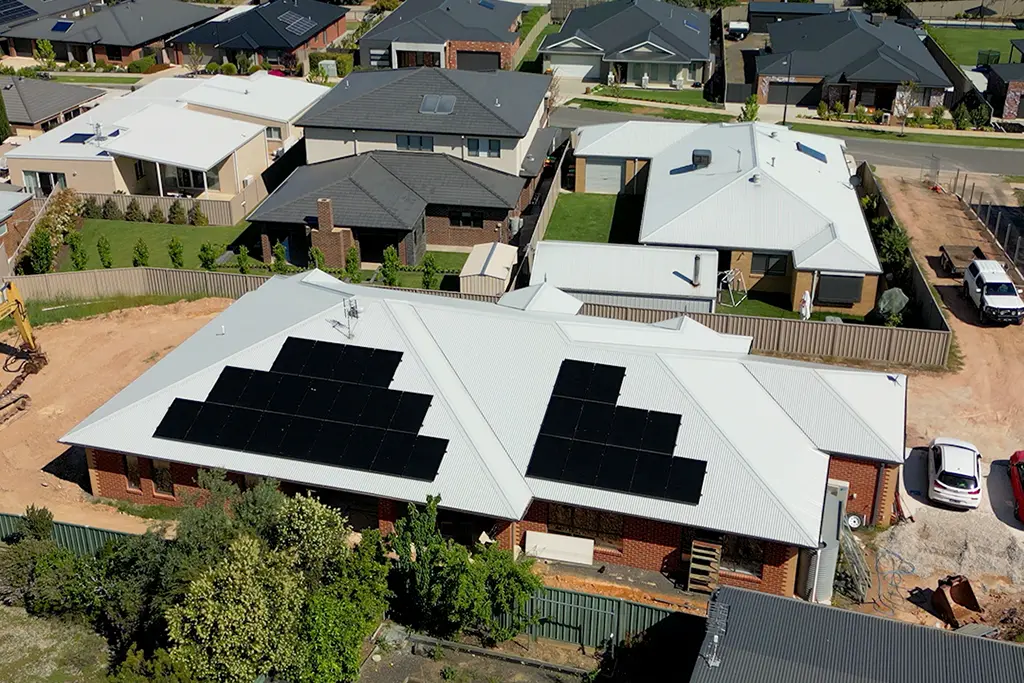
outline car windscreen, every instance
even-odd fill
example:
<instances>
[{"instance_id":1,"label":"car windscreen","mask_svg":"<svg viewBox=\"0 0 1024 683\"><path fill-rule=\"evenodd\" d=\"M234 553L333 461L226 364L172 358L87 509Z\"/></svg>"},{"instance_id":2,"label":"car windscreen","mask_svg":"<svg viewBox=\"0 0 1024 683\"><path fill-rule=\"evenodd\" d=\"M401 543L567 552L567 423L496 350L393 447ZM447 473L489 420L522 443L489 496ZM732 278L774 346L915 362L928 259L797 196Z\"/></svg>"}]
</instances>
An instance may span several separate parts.
<instances>
[{"instance_id":1,"label":"car windscreen","mask_svg":"<svg viewBox=\"0 0 1024 683\"><path fill-rule=\"evenodd\" d=\"M1017 293L1015 285L1012 283L987 283L985 286L985 293L992 296L1003 295L1014 295Z\"/></svg>"},{"instance_id":2,"label":"car windscreen","mask_svg":"<svg viewBox=\"0 0 1024 683\"><path fill-rule=\"evenodd\" d=\"M967 490L972 490L978 488L977 481L974 477L957 474L949 472L942 472L938 477L939 481L947 486L958 489Z\"/></svg>"}]
</instances>

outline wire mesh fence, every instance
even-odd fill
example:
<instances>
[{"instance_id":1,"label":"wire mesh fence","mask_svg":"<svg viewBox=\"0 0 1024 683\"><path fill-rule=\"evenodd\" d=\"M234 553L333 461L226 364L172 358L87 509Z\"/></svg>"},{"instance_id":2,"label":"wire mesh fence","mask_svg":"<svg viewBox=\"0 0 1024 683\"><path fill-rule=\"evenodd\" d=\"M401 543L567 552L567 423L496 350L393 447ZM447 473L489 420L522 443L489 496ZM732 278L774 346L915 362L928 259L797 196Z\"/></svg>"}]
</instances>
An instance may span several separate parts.
<instances>
[{"instance_id":1,"label":"wire mesh fence","mask_svg":"<svg viewBox=\"0 0 1024 683\"><path fill-rule=\"evenodd\" d=\"M1024 208L1002 201L991 191L986 192L984 188L979 188L977 182L971 180L970 174L958 172L953 177L951 190L987 229L1004 253L1005 260L1019 271L1024 270Z\"/></svg>"}]
</instances>

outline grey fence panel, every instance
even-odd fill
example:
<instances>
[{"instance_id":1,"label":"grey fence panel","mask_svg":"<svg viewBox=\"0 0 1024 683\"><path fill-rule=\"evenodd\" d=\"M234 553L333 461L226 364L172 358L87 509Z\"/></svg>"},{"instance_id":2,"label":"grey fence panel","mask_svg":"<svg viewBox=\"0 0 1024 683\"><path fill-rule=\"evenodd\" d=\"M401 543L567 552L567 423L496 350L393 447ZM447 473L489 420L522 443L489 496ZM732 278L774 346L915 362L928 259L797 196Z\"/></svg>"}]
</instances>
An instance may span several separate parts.
<instances>
[{"instance_id":1,"label":"grey fence panel","mask_svg":"<svg viewBox=\"0 0 1024 683\"><path fill-rule=\"evenodd\" d=\"M521 37L520 44L513 58L513 62L518 68L533 44L543 29L551 23L551 13L549 12L542 16L526 36Z\"/></svg>"},{"instance_id":2,"label":"grey fence panel","mask_svg":"<svg viewBox=\"0 0 1024 683\"><path fill-rule=\"evenodd\" d=\"M96 552L109 540L120 538L131 535L127 533L55 521L53 525L53 538L58 546L80 554L90 554ZM0 513L0 538L6 538L15 532L22 517L18 515Z\"/></svg>"}]
</instances>

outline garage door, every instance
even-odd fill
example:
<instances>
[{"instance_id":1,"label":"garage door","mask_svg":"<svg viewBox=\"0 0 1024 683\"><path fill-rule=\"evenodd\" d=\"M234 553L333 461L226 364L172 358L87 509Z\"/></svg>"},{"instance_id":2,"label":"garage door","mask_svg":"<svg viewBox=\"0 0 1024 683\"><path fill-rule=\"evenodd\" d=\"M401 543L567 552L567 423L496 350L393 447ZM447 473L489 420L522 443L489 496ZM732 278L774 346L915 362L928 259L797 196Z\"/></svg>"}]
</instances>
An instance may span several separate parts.
<instances>
[{"instance_id":1,"label":"garage door","mask_svg":"<svg viewBox=\"0 0 1024 683\"><path fill-rule=\"evenodd\" d=\"M457 51L457 69L462 70L486 71L495 70L500 70L500 53L494 52L477 52Z\"/></svg>"},{"instance_id":2,"label":"garage door","mask_svg":"<svg viewBox=\"0 0 1024 683\"><path fill-rule=\"evenodd\" d=\"M625 164L624 160L590 158L586 160L586 168L585 191L589 193L596 193L617 194L623 190Z\"/></svg>"},{"instance_id":3,"label":"garage door","mask_svg":"<svg viewBox=\"0 0 1024 683\"><path fill-rule=\"evenodd\" d=\"M822 98L822 89L821 84L791 83L788 87L788 103L801 106L816 107ZM768 104L787 104L787 84L774 82L769 85L768 98Z\"/></svg>"},{"instance_id":4,"label":"garage door","mask_svg":"<svg viewBox=\"0 0 1024 683\"><path fill-rule=\"evenodd\" d=\"M600 78L601 60L599 56L568 55L552 55L550 64L555 76L586 79L596 79Z\"/></svg>"}]
</instances>

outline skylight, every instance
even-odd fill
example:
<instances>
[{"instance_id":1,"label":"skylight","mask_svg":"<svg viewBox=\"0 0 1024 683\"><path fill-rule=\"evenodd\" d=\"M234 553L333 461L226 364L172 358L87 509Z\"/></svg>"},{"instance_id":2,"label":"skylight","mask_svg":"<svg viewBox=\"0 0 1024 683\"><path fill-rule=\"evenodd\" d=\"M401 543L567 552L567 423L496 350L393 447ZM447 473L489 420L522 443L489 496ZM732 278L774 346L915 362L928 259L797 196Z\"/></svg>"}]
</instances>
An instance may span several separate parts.
<instances>
[{"instance_id":1,"label":"skylight","mask_svg":"<svg viewBox=\"0 0 1024 683\"><path fill-rule=\"evenodd\" d=\"M827 163L827 158L825 154L799 142L796 143L797 150L823 163Z\"/></svg>"},{"instance_id":2,"label":"skylight","mask_svg":"<svg viewBox=\"0 0 1024 683\"><path fill-rule=\"evenodd\" d=\"M444 95L428 94L423 96L419 110L419 113L426 114L447 115L453 112L456 101L456 97L452 95Z\"/></svg>"},{"instance_id":3,"label":"skylight","mask_svg":"<svg viewBox=\"0 0 1024 683\"><path fill-rule=\"evenodd\" d=\"M495 5L488 0L479 0L479 5L487 9L491 10L495 9Z\"/></svg>"},{"instance_id":4,"label":"skylight","mask_svg":"<svg viewBox=\"0 0 1024 683\"><path fill-rule=\"evenodd\" d=\"M83 144L95 136L91 133L75 133L60 141L63 143L76 144Z\"/></svg>"},{"instance_id":5,"label":"skylight","mask_svg":"<svg viewBox=\"0 0 1024 683\"><path fill-rule=\"evenodd\" d=\"M51 30L54 32L65 33L69 31L73 27L74 21L60 20L56 21Z\"/></svg>"},{"instance_id":6,"label":"skylight","mask_svg":"<svg viewBox=\"0 0 1024 683\"><path fill-rule=\"evenodd\" d=\"M685 27L698 33L700 33L700 28L691 23L687 20L683 20L685 21L683 23Z\"/></svg>"}]
</instances>

